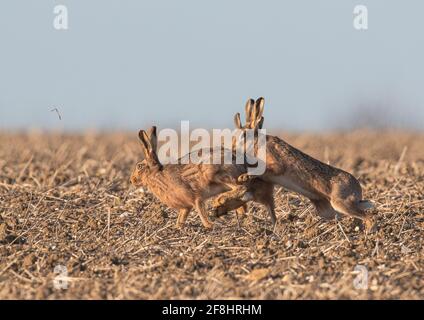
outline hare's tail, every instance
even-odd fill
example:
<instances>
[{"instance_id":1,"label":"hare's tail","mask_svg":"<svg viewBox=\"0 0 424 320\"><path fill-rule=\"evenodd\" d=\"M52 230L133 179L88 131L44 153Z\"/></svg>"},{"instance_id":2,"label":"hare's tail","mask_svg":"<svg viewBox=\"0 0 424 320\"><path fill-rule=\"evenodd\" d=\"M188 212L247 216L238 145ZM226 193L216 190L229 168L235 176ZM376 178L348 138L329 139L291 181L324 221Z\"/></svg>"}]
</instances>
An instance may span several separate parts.
<instances>
[{"instance_id":1,"label":"hare's tail","mask_svg":"<svg viewBox=\"0 0 424 320\"><path fill-rule=\"evenodd\" d=\"M374 203L368 200L360 200L358 204L358 208L361 210L366 210L373 209L375 207Z\"/></svg>"}]
</instances>

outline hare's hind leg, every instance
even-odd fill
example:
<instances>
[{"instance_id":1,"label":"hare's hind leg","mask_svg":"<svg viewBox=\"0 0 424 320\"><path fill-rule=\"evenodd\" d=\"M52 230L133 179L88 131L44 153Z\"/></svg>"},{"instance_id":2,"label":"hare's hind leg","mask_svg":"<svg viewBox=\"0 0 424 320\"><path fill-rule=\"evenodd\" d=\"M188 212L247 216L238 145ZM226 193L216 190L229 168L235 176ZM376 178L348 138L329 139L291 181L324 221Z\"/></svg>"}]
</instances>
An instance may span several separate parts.
<instances>
[{"instance_id":1,"label":"hare's hind leg","mask_svg":"<svg viewBox=\"0 0 424 320\"><path fill-rule=\"evenodd\" d=\"M229 211L236 209L242 206L247 202L253 199L253 195L249 192L247 186L241 185L230 185L228 186L233 189L220 195L214 200L212 205L216 216L221 216L225 214Z\"/></svg>"},{"instance_id":2,"label":"hare's hind leg","mask_svg":"<svg viewBox=\"0 0 424 320\"><path fill-rule=\"evenodd\" d=\"M208 217L203 200L199 198L200 199L196 199L195 203L195 207L203 224L205 228L210 229L211 229L213 225L211 221L208 218Z\"/></svg>"},{"instance_id":3,"label":"hare's hind leg","mask_svg":"<svg viewBox=\"0 0 424 320\"><path fill-rule=\"evenodd\" d=\"M275 213L275 204L273 192L274 190L274 185L270 183L265 182L259 179L256 179L251 182L250 189L253 194L254 199L253 200L262 204L266 207L269 216L274 227L277 221Z\"/></svg>"},{"instance_id":4,"label":"hare's hind leg","mask_svg":"<svg viewBox=\"0 0 424 320\"><path fill-rule=\"evenodd\" d=\"M246 203L254 199L253 194L249 191L248 186L253 177L245 173L240 175L233 183L237 184L226 184L231 190L222 194L215 199L213 203L214 212L217 217L221 216L232 210L241 208L243 205L246 212Z\"/></svg>"},{"instance_id":5,"label":"hare's hind leg","mask_svg":"<svg viewBox=\"0 0 424 320\"><path fill-rule=\"evenodd\" d=\"M228 198L220 197L219 199L215 200L212 206L213 206L213 210L216 217L219 217L226 214L230 211L235 210L239 213L246 212L243 208L246 202L241 200L237 198L229 197Z\"/></svg>"},{"instance_id":6,"label":"hare's hind leg","mask_svg":"<svg viewBox=\"0 0 424 320\"><path fill-rule=\"evenodd\" d=\"M373 209L375 206L373 202L368 200L360 200L358 204L358 207L362 210L366 210Z\"/></svg>"},{"instance_id":7,"label":"hare's hind leg","mask_svg":"<svg viewBox=\"0 0 424 320\"><path fill-rule=\"evenodd\" d=\"M362 220L368 220L372 217L364 211L361 207L360 202L354 201L352 201L348 199L339 199L335 200L331 200L331 206L337 211L344 214L361 219Z\"/></svg>"},{"instance_id":8,"label":"hare's hind leg","mask_svg":"<svg viewBox=\"0 0 424 320\"><path fill-rule=\"evenodd\" d=\"M358 205L358 204L353 201L345 199L339 199L335 200L331 200L331 206L337 211L359 219L364 220L368 217L365 211L360 209Z\"/></svg>"},{"instance_id":9,"label":"hare's hind leg","mask_svg":"<svg viewBox=\"0 0 424 320\"><path fill-rule=\"evenodd\" d=\"M246 206L246 202L251 201L249 200L247 201L232 197L228 197L224 198L222 197L220 202L214 203L214 212L217 217L221 216L225 214L229 211L236 209L239 217L242 215L239 213L243 213L247 210L245 208ZM271 219L272 224L275 225L277 220L276 220L274 200L273 200L272 196L269 198L262 198L258 199L254 198L250 200L256 200L260 203L266 206L269 215Z\"/></svg>"},{"instance_id":10,"label":"hare's hind leg","mask_svg":"<svg viewBox=\"0 0 424 320\"><path fill-rule=\"evenodd\" d=\"M274 200L271 194L271 197L265 200L265 202L262 202L266 207L269 215L271 219L272 225L275 226L277 221L275 213L275 207Z\"/></svg>"},{"instance_id":11,"label":"hare's hind leg","mask_svg":"<svg viewBox=\"0 0 424 320\"><path fill-rule=\"evenodd\" d=\"M326 199L314 200L316 199L310 199L313 204L319 216L326 220L331 220L335 218L338 213L332 206L328 200Z\"/></svg>"},{"instance_id":12,"label":"hare's hind leg","mask_svg":"<svg viewBox=\"0 0 424 320\"><path fill-rule=\"evenodd\" d=\"M238 183L244 183L236 187L232 190L223 194L216 198L213 205L216 216L220 216L230 211L241 207L242 206L246 206L246 203L253 200L266 206L269 215L274 226L276 224L275 205L273 195L273 184L267 183L259 179L244 174L238 177ZM250 186L247 186L248 182Z\"/></svg>"},{"instance_id":13,"label":"hare's hind leg","mask_svg":"<svg viewBox=\"0 0 424 320\"><path fill-rule=\"evenodd\" d=\"M176 227L180 229L184 227L187 217L190 211L190 209L180 209L178 215L176 226Z\"/></svg>"}]
</instances>

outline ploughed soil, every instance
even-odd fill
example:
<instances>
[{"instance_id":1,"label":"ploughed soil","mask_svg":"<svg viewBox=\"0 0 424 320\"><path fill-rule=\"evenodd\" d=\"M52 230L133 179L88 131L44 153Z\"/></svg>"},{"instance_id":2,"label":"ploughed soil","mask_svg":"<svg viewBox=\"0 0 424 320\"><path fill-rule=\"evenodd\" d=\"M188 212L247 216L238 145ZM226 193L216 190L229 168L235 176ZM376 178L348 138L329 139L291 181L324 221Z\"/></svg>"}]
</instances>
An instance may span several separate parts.
<instances>
[{"instance_id":1,"label":"ploughed soil","mask_svg":"<svg viewBox=\"0 0 424 320\"><path fill-rule=\"evenodd\" d=\"M129 179L132 169L142 153L135 133L88 133L79 135L46 133L0 133L0 299L331 299L424 299L424 261L423 257L424 221L424 134L390 131L379 132L359 130L351 132L322 134L279 134L288 142L315 157L352 173L361 182L365 198L375 202L374 218L375 230L367 232L351 218L344 218L340 221L322 221L306 198L278 187L275 188L278 223L273 230L264 208L250 203L247 215L238 221L234 212L215 220L212 232L205 230L196 214L191 212L184 230L175 229L176 213L162 205L152 195L130 187Z\"/></svg>"}]
</instances>

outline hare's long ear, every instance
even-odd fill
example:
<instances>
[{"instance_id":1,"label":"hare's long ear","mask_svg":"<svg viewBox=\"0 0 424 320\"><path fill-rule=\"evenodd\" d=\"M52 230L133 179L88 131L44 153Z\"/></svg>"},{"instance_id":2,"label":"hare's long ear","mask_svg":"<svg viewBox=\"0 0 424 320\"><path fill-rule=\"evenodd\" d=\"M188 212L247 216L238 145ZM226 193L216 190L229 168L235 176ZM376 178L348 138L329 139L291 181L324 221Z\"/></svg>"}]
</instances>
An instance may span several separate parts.
<instances>
[{"instance_id":1,"label":"hare's long ear","mask_svg":"<svg viewBox=\"0 0 424 320\"><path fill-rule=\"evenodd\" d=\"M256 119L261 118L263 116L264 106L264 99L265 98L261 97L257 99L255 105L256 103Z\"/></svg>"},{"instance_id":2,"label":"hare's long ear","mask_svg":"<svg viewBox=\"0 0 424 320\"><path fill-rule=\"evenodd\" d=\"M234 117L234 122L237 129L242 129L242 126L240 117L240 113L236 113Z\"/></svg>"},{"instance_id":3,"label":"hare's long ear","mask_svg":"<svg viewBox=\"0 0 424 320\"><path fill-rule=\"evenodd\" d=\"M156 141L156 127L152 127L149 131L150 135L149 135L143 130L141 130L142 140L145 142L146 146L146 159L149 166L149 167L153 167L161 169L162 167L161 163L160 163L153 145L152 140Z\"/></svg>"},{"instance_id":4,"label":"hare's long ear","mask_svg":"<svg viewBox=\"0 0 424 320\"><path fill-rule=\"evenodd\" d=\"M257 124L257 128L260 129L262 129L264 120L264 117L261 117Z\"/></svg>"},{"instance_id":5,"label":"hare's long ear","mask_svg":"<svg viewBox=\"0 0 424 320\"><path fill-rule=\"evenodd\" d=\"M143 140L144 140L147 147L147 150L150 154L153 150L152 146L149 135L143 130L142 131Z\"/></svg>"},{"instance_id":6,"label":"hare's long ear","mask_svg":"<svg viewBox=\"0 0 424 320\"><path fill-rule=\"evenodd\" d=\"M145 138L146 134L144 130L140 130L138 134L140 142L141 142L142 148L145 158L146 159L150 158L149 157L149 146L148 142Z\"/></svg>"},{"instance_id":7,"label":"hare's long ear","mask_svg":"<svg viewBox=\"0 0 424 320\"><path fill-rule=\"evenodd\" d=\"M261 97L256 100L255 107L254 124L254 128L257 129L261 129L263 125L264 119L263 115L264 107L264 99L265 98Z\"/></svg>"},{"instance_id":8,"label":"hare's long ear","mask_svg":"<svg viewBox=\"0 0 424 320\"><path fill-rule=\"evenodd\" d=\"M148 135L150 143L152 147L152 149L156 154L157 150L157 130L156 126L152 126L148 131Z\"/></svg>"},{"instance_id":9,"label":"hare's long ear","mask_svg":"<svg viewBox=\"0 0 424 320\"><path fill-rule=\"evenodd\" d=\"M245 108L246 118L246 126L250 126L249 125L254 118L252 116L252 112L254 107L255 101L253 99L249 99L246 104Z\"/></svg>"}]
</instances>

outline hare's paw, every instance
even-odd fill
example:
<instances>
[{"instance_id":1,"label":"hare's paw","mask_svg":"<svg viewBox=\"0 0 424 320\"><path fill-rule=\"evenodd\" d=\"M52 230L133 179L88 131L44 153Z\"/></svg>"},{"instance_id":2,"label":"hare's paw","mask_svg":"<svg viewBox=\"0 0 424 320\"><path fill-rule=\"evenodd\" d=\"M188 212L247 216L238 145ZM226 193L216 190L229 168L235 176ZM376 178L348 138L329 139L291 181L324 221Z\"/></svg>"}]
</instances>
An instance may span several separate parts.
<instances>
[{"instance_id":1,"label":"hare's paw","mask_svg":"<svg viewBox=\"0 0 424 320\"><path fill-rule=\"evenodd\" d=\"M358 218L354 218L352 225L352 229L356 231L365 231L368 233L373 233L377 231L377 224L374 220L370 215L365 215L367 216L363 219Z\"/></svg>"},{"instance_id":2,"label":"hare's paw","mask_svg":"<svg viewBox=\"0 0 424 320\"><path fill-rule=\"evenodd\" d=\"M377 231L377 223L373 221L373 219L369 216L366 217L368 218L364 220L364 222L365 228L368 233L373 233Z\"/></svg>"},{"instance_id":3,"label":"hare's paw","mask_svg":"<svg viewBox=\"0 0 424 320\"><path fill-rule=\"evenodd\" d=\"M211 230L213 227L213 223L211 221L207 220L208 221L203 221L203 225L206 229Z\"/></svg>"},{"instance_id":4,"label":"hare's paw","mask_svg":"<svg viewBox=\"0 0 424 320\"><path fill-rule=\"evenodd\" d=\"M240 184L244 184L248 182L252 179L252 176L248 175L250 174L245 173L243 174L242 174L237 178L237 182Z\"/></svg>"},{"instance_id":5,"label":"hare's paw","mask_svg":"<svg viewBox=\"0 0 424 320\"><path fill-rule=\"evenodd\" d=\"M175 228L179 230L182 230L184 227L184 223L182 223L178 221L177 222L175 225Z\"/></svg>"}]
</instances>

